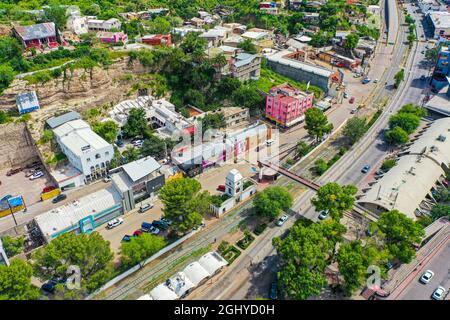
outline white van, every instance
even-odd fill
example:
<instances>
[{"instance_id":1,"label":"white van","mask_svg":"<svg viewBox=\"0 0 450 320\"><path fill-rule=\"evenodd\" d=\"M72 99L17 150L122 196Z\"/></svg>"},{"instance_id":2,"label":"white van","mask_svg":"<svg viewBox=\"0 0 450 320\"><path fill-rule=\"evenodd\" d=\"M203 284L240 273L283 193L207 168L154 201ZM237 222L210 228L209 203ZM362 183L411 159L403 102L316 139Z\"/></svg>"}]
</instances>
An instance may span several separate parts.
<instances>
[{"instance_id":1,"label":"white van","mask_svg":"<svg viewBox=\"0 0 450 320\"><path fill-rule=\"evenodd\" d=\"M272 139L268 140L267 139L266 144L267 146L271 146L274 142L274 140Z\"/></svg>"}]
</instances>

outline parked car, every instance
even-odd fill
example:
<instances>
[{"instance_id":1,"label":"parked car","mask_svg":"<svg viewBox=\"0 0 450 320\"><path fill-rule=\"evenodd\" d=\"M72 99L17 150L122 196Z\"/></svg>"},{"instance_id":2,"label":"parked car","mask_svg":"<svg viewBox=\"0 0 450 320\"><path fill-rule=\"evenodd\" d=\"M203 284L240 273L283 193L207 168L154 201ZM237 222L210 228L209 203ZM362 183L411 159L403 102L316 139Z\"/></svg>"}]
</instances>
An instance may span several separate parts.
<instances>
[{"instance_id":1,"label":"parked car","mask_svg":"<svg viewBox=\"0 0 450 320\"><path fill-rule=\"evenodd\" d=\"M367 173L370 169L370 165L366 165L362 168L361 172L363 173Z\"/></svg>"},{"instance_id":2,"label":"parked car","mask_svg":"<svg viewBox=\"0 0 450 320\"><path fill-rule=\"evenodd\" d=\"M39 171L35 172L31 177L30 175L29 180L34 180L44 176L44 173L42 171Z\"/></svg>"},{"instance_id":3,"label":"parked car","mask_svg":"<svg viewBox=\"0 0 450 320\"><path fill-rule=\"evenodd\" d=\"M135 232L134 230L133 236L137 237L138 236L139 236L143 233L142 230L136 230Z\"/></svg>"},{"instance_id":4,"label":"parked car","mask_svg":"<svg viewBox=\"0 0 450 320\"><path fill-rule=\"evenodd\" d=\"M160 219L160 220L164 222L170 226L172 223L173 222L163 217Z\"/></svg>"},{"instance_id":5,"label":"parked car","mask_svg":"<svg viewBox=\"0 0 450 320\"><path fill-rule=\"evenodd\" d=\"M318 218L321 220L323 220L327 218L328 218L329 214L330 216L330 212L327 208L327 210L322 210L319 214Z\"/></svg>"},{"instance_id":6,"label":"parked car","mask_svg":"<svg viewBox=\"0 0 450 320\"><path fill-rule=\"evenodd\" d=\"M355 97L351 97L349 101L350 104L353 104L355 100Z\"/></svg>"},{"instance_id":7,"label":"parked car","mask_svg":"<svg viewBox=\"0 0 450 320\"><path fill-rule=\"evenodd\" d=\"M57 283L58 284L65 283L66 281L66 279L62 277L56 277L52 279L51 279L45 283L41 286L41 290L47 293L53 294L55 292Z\"/></svg>"},{"instance_id":8,"label":"parked car","mask_svg":"<svg viewBox=\"0 0 450 320\"><path fill-rule=\"evenodd\" d=\"M375 83L378 83L378 79L374 79L373 82L373 83L377 84Z\"/></svg>"},{"instance_id":9,"label":"parked car","mask_svg":"<svg viewBox=\"0 0 450 320\"><path fill-rule=\"evenodd\" d=\"M368 84L371 80L368 78L366 78L362 80L362 84Z\"/></svg>"},{"instance_id":10,"label":"parked car","mask_svg":"<svg viewBox=\"0 0 450 320\"><path fill-rule=\"evenodd\" d=\"M269 298L272 300L276 300L278 297L278 289L277 282L273 281L275 282L272 282L269 294Z\"/></svg>"},{"instance_id":11,"label":"parked car","mask_svg":"<svg viewBox=\"0 0 450 320\"><path fill-rule=\"evenodd\" d=\"M278 226L282 226L288 218L289 217L285 214L283 215L276 221L276 225Z\"/></svg>"},{"instance_id":12,"label":"parked car","mask_svg":"<svg viewBox=\"0 0 450 320\"><path fill-rule=\"evenodd\" d=\"M356 114L358 110L357 108L353 108L351 111L351 114Z\"/></svg>"},{"instance_id":13,"label":"parked car","mask_svg":"<svg viewBox=\"0 0 450 320\"><path fill-rule=\"evenodd\" d=\"M42 189L42 193L46 193L56 189L56 187L54 186L47 186Z\"/></svg>"},{"instance_id":14,"label":"parked car","mask_svg":"<svg viewBox=\"0 0 450 320\"><path fill-rule=\"evenodd\" d=\"M59 195L54 198L53 197L52 203L56 204L57 203L66 199L67 197L67 195L65 194L59 194Z\"/></svg>"},{"instance_id":15,"label":"parked car","mask_svg":"<svg viewBox=\"0 0 450 320\"><path fill-rule=\"evenodd\" d=\"M149 232L149 230L153 227L151 223L146 222L142 222L141 225L141 230L145 232Z\"/></svg>"},{"instance_id":16,"label":"parked car","mask_svg":"<svg viewBox=\"0 0 450 320\"><path fill-rule=\"evenodd\" d=\"M136 140L135 140L131 142L132 145L136 147L142 147L144 141L140 139Z\"/></svg>"},{"instance_id":17,"label":"parked car","mask_svg":"<svg viewBox=\"0 0 450 320\"><path fill-rule=\"evenodd\" d=\"M18 173L22 171L22 168L20 167L16 168L14 168L7 171L6 175L9 176L11 176Z\"/></svg>"},{"instance_id":18,"label":"parked car","mask_svg":"<svg viewBox=\"0 0 450 320\"><path fill-rule=\"evenodd\" d=\"M108 228L106 229L111 229L118 226L124 222L125 221L121 218L117 218L115 219L114 219L108 222L106 227Z\"/></svg>"},{"instance_id":19,"label":"parked car","mask_svg":"<svg viewBox=\"0 0 450 320\"><path fill-rule=\"evenodd\" d=\"M375 174L378 176L383 175L385 173L384 170L380 169L378 170L377 170Z\"/></svg>"},{"instance_id":20,"label":"parked car","mask_svg":"<svg viewBox=\"0 0 450 320\"><path fill-rule=\"evenodd\" d=\"M126 235L122 238L122 240L120 241L125 242L130 242L133 237L134 236Z\"/></svg>"},{"instance_id":21,"label":"parked car","mask_svg":"<svg viewBox=\"0 0 450 320\"><path fill-rule=\"evenodd\" d=\"M111 179L110 176L106 176L103 180L103 182L108 183L112 180Z\"/></svg>"},{"instance_id":22,"label":"parked car","mask_svg":"<svg viewBox=\"0 0 450 320\"><path fill-rule=\"evenodd\" d=\"M419 281L424 284L428 284L430 282L434 275L434 272L430 270L428 270L424 272L420 278Z\"/></svg>"},{"instance_id":23,"label":"parked car","mask_svg":"<svg viewBox=\"0 0 450 320\"><path fill-rule=\"evenodd\" d=\"M160 229L165 230L169 229L169 225L163 221L159 220L154 220L152 223L152 225Z\"/></svg>"},{"instance_id":24,"label":"parked car","mask_svg":"<svg viewBox=\"0 0 450 320\"><path fill-rule=\"evenodd\" d=\"M119 147L123 147L124 146L124 142L121 140L117 140L116 142L116 146Z\"/></svg>"},{"instance_id":25,"label":"parked car","mask_svg":"<svg viewBox=\"0 0 450 320\"><path fill-rule=\"evenodd\" d=\"M9 194L10 195L7 195L0 199L0 202L3 202L7 200L13 196Z\"/></svg>"},{"instance_id":26,"label":"parked car","mask_svg":"<svg viewBox=\"0 0 450 320\"><path fill-rule=\"evenodd\" d=\"M225 192L225 185L219 185L216 190L218 191Z\"/></svg>"},{"instance_id":27,"label":"parked car","mask_svg":"<svg viewBox=\"0 0 450 320\"><path fill-rule=\"evenodd\" d=\"M436 288L431 297L435 300L441 300L443 297L445 293L446 289L444 287L440 286L437 288Z\"/></svg>"},{"instance_id":28,"label":"parked car","mask_svg":"<svg viewBox=\"0 0 450 320\"><path fill-rule=\"evenodd\" d=\"M147 231L153 235L158 235L160 233L160 229L157 228L153 226L148 230L150 231Z\"/></svg>"},{"instance_id":29,"label":"parked car","mask_svg":"<svg viewBox=\"0 0 450 320\"><path fill-rule=\"evenodd\" d=\"M426 80L426 76L424 75L423 74L420 78L421 82L422 81Z\"/></svg>"},{"instance_id":30,"label":"parked car","mask_svg":"<svg viewBox=\"0 0 450 320\"><path fill-rule=\"evenodd\" d=\"M348 98L348 93L346 92L344 92L344 98Z\"/></svg>"},{"instance_id":31,"label":"parked car","mask_svg":"<svg viewBox=\"0 0 450 320\"><path fill-rule=\"evenodd\" d=\"M141 213L145 212L151 209L152 207L153 209L153 204L148 203L144 205L139 208L138 212Z\"/></svg>"}]
</instances>

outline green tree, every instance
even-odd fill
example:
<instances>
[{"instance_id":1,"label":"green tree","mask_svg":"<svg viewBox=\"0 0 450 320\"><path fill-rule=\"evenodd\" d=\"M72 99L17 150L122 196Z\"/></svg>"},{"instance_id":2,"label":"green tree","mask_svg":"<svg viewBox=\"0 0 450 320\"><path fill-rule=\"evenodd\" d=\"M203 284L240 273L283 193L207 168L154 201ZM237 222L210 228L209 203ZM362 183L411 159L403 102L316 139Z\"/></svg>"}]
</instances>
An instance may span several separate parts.
<instances>
[{"instance_id":1,"label":"green tree","mask_svg":"<svg viewBox=\"0 0 450 320\"><path fill-rule=\"evenodd\" d=\"M132 108L129 112L126 124L124 125L123 130L126 136L131 138L138 136L142 136L148 128L148 124L147 122L145 110L142 108Z\"/></svg>"},{"instance_id":2,"label":"green tree","mask_svg":"<svg viewBox=\"0 0 450 320\"><path fill-rule=\"evenodd\" d=\"M57 5L51 5L43 11L45 12L44 18L45 20L50 22L54 22L57 28L61 30L65 28L67 20L66 11L66 10L63 6Z\"/></svg>"},{"instance_id":3,"label":"green tree","mask_svg":"<svg viewBox=\"0 0 450 320\"><path fill-rule=\"evenodd\" d=\"M22 237L15 238L15 239L7 235L1 238L1 239L4 249L8 257L12 257L22 252L24 248L24 238Z\"/></svg>"},{"instance_id":4,"label":"green tree","mask_svg":"<svg viewBox=\"0 0 450 320\"><path fill-rule=\"evenodd\" d=\"M88 235L84 233L83 234L65 233L59 236L44 247L33 253L33 265L34 273L39 279L43 281L58 277L67 277L67 271L69 266L79 266L81 274L81 291L91 292L99 287L111 278L113 269L113 255L108 241L104 240L98 232L94 232Z\"/></svg>"},{"instance_id":5,"label":"green tree","mask_svg":"<svg viewBox=\"0 0 450 320\"><path fill-rule=\"evenodd\" d=\"M209 129L219 129L224 127L225 125L225 120L224 116L222 112L218 112L220 113L215 113L207 114L201 119L200 120L202 127L202 131L203 133Z\"/></svg>"},{"instance_id":6,"label":"green tree","mask_svg":"<svg viewBox=\"0 0 450 320\"><path fill-rule=\"evenodd\" d=\"M207 47L207 42L205 38L203 38L199 37L199 33L192 32L187 34L180 45L180 48L187 54L191 54L197 58L202 58L205 54L204 52Z\"/></svg>"},{"instance_id":7,"label":"green tree","mask_svg":"<svg viewBox=\"0 0 450 320\"><path fill-rule=\"evenodd\" d=\"M437 47L433 47L435 48L431 48L425 51L425 57L429 64L434 65L436 62L438 58L439 52L439 48Z\"/></svg>"},{"instance_id":8,"label":"green tree","mask_svg":"<svg viewBox=\"0 0 450 320\"><path fill-rule=\"evenodd\" d=\"M394 127L384 133L384 140L388 143L393 145L400 144L405 144L409 141L409 137L407 132L401 128L399 127Z\"/></svg>"},{"instance_id":9,"label":"green tree","mask_svg":"<svg viewBox=\"0 0 450 320\"><path fill-rule=\"evenodd\" d=\"M348 120L343 130L343 134L347 141L350 146L354 144L358 141L363 137L367 130L367 126L366 119L362 118L355 117Z\"/></svg>"},{"instance_id":10,"label":"green tree","mask_svg":"<svg viewBox=\"0 0 450 320\"><path fill-rule=\"evenodd\" d=\"M258 115L260 108L265 100L255 89L248 86L242 86L236 90L232 95L232 99L235 105L242 106L250 109L250 113L253 115Z\"/></svg>"},{"instance_id":11,"label":"green tree","mask_svg":"<svg viewBox=\"0 0 450 320\"><path fill-rule=\"evenodd\" d=\"M344 48L345 48L350 51L355 49L357 47L359 40L359 35L356 33L350 33L346 38L344 44Z\"/></svg>"},{"instance_id":12,"label":"green tree","mask_svg":"<svg viewBox=\"0 0 450 320\"><path fill-rule=\"evenodd\" d=\"M181 233L185 233L202 222L202 214L206 214L209 209L209 205L211 202L210 194L206 191L201 192L201 185L197 180L190 178L179 178L167 182L160 191L159 197L164 205L163 211L166 218L172 220L174 230L175 230Z\"/></svg>"},{"instance_id":13,"label":"green tree","mask_svg":"<svg viewBox=\"0 0 450 320\"><path fill-rule=\"evenodd\" d=\"M257 49L256 47L250 39L246 39L238 44L238 48L242 49L243 50L248 53L252 54L256 54L257 53Z\"/></svg>"},{"instance_id":14,"label":"green tree","mask_svg":"<svg viewBox=\"0 0 450 320\"><path fill-rule=\"evenodd\" d=\"M352 209L355 201L355 196L358 190L355 186L351 185L346 185L342 186L334 182L333 182L323 185L325 186L320 187L315 196L310 202L314 205L317 212L324 210L329 210L332 217L338 220L342 217L343 212Z\"/></svg>"},{"instance_id":15,"label":"green tree","mask_svg":"<svg viewBox=\"0 0 450 320\"><path fill-rule=\"evenodd\" d=\"M39 289L31 283L31 278L33 273L33 269L28 263L18 259L12 259L10 265L11 266L0 265L0 300L37 300L40 296Z\"/></svg>"},{"instance_id":16,"label":"green tree","mask_svg":"<svg viewBox=\"0 0 450 320\"><path fill-rule=\"evenodd\" d=\"M10 85L14 78L14 70L8 65L0 65L0 93Z\"/></svg>"},{"instance_id":17,"label":"green tree","mask_svg":"<svg viewBox=\"0 0 450 320\"><path fill-rule=\"evenodd\" d=\"M391 255L397 258L404 263L409 263L415 256L415 251L412 244L420 244L422 238L425 234L423 226L413 220L397 210L392 210L382 214L376 224L376 225L380 232L378 232L379 237L384 240L387 249Z\"/></svg>"},{"instance_id":18,"label":"green tree","mask_svg":"<svg viewBox=\"0 0 450 320\"><path fill-rule=\"evenodd\" d=\"M166 157L172 147L173 143L170 139L164 140L153 134L152 134L145 139L142 147L141 152L144 156L151 156L157 159L161 159Z\"/></svg>"},{"instance_id":19,"label":"green tree","mask_svg":"<svg viewBox=\"0 0 450 320\"><path fill-rule=\"evenodd\" d=\"M21 57L22 53L22 47L18 41L17 39L11 37L5 36L4 37L0 37L0 62L7 62L17 57Z\"/></svg>"},{"instance_id":20,"label":"green tree","mask_svg":"<svg viewBox=\"0 0 450 320\"><path fill-rule=\"evenodd\" d=\"M415 19L410 15L409 14L405 16L405 22L408 24L413 24L415 23Z\"/></svg>"},{"instance_id":21,"label":"green tree","mask_svg":"<svg viewBox=\"0 0 450 320\"><path fill-rule=\"evenodd\" d=\"M151 256L166 246L167 244L164 238L159 236L152 235L147 233L143 233L137 237L132 238L130 242L122 243L121 248L121 261L123 265L131 267Z\"/></svg>"},{"instance_id":22,"label":"green tree","mask_svg":"<svg viewBox=\"0 0 450 320\"><path fill-rule=\"evenodd\" d=\"M395 88L398 88L400 84L404 79L405 74L404 73L404 69L400 69L395 75L394 77L395 81Z\"/></svg>"},{"instance_id":23,"label":"green tree","mask_svg":"<svg viewBox=\"0 0 450 320\"><path fill-rule=\"evenodd\" d=\"M389 122L390 129L392 129L396 127L399 127L403 129L406 133L411 134L419 127L420 123L420 119L417 115L410 113L399 113L390 117Z\"/></svg>"},{"instance_id":24,"label":"green tree","mask_svg":"<svg viewBox=\"0 0 450 320\"><path fill-rule=\"evenodd\" d=\"M328 170L328 165L326 161L322 159L319 159L315 161L313 169L316 174L320 176Z\"/></svg>"},{"instance_id":25,"label":"green tree","mask_svg":"<svg viewBox=\"0 0 450 320\"><path fill-rule=\"evenodd\" d=\"M394 159L385 159L382 164L381 169L386 172L393 168L396 164L396 160Z\"/></svg>"},{"instance_id":26,"label":"green tree","mask_svg":"<svg viewBox=\"0 0 450 320\"><path fill-rule=\"evenodd\" d=\"M419 117L424 117L428 115L427 109L411 103L405 105L397 112L400 113L404 113L411 114L415 115Z\"/></svg>"},{"instance_id":27,"label":"green tree","mask_svg":"<svg viewBox=\"0 0 450 320\"><path fill-rule=\"evenodd\" d=\"M331 133L333 128L333 124L329 123L327 118L325 114L319 109L314 107L307 110L305 116L305 127L309 134L315 137L316 141L320 140L327 134Z\"/></svg>"},{"instance_id":28,"label":"green tree","mask_svg":"<svg viewBox=\"0 0 450 320\"><path fill-rule=\"evenodd\" d=\"M278 186L274 186L268 188L257 194L253 203L256 209L258 215L265 218L276 218L282 211L286 211L291 207L293 203L293 199L290 193L283 187Z\"/></svg>"},{"instance_id":29,"label":"green tree","mask_svg":"<svg viewBox=\"0 0 450 320\"><path fill-rule=\"evenodd\" d=\"M159 16L154 19L148 23L147 29L150 34L167 34L172 30L172 26L171 24L166 17L163 17Z\"/></svg>"},{"instance_id":30,"label":"green tree","mask_svg":"<svg viewBox=\"0 0 450 320\"><path fill-rule=\"evenodd\" d=\"M101 122L97 122L92 125L92 130L108 142L112 143L116 140L119 128L117 123L111 120L107 120L109 121Z\"/></svg>"},{"instance_id":31,"label":"green tree","mask_svg":"<svg viewBox=\"0 0 450 320\"><path fill-rule=\"evenodd\" d=\"M140 150L137 148L128 146L123 152L123 154L122 154L125 159L126 163L131 162L137 160L140 158L141 154Z\"/></svg>"},{"instance_id":32,"label":"green tree","mask_svg":"<svg viewBox=\"0 0 450 320\"><path fill-rule=\"evenodd\" d=\"M300 158L308 154L311 149L311 146L309 145L304 141L299 141L296 146L295 152L295 156L296 158Z\"/></svg>"},{"instance_id":33,"label":"green tree","mask_svg":"<svg viewBox=\"0 0 450 320\"><path fill-rule=\"evenodd\" d=\"M450 205L438 204L434 206L433 207L430 213L433 220L436 220L442 217L448 216L446 217L450 218Z\"/></svg>"}]
</instances>

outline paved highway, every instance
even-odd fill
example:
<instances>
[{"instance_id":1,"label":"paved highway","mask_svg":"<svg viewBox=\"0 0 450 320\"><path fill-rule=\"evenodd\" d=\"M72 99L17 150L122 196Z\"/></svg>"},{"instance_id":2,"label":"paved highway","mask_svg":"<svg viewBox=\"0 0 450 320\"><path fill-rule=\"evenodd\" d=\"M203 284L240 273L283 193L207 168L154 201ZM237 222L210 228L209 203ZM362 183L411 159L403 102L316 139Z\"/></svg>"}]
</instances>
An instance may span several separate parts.
<instances>
[{"instance_id":1,"label":"paved highway","mask_svg":"<svg viewBox=\"0 0 450 320\"><path fill-rule=\"evenodd\" d=\"M450 288L450 239L442 249L435 253L434 257L422 268L423 272L418 274L412 282L397 299L402 300L427 300L431 299L431 295L438 286L443 286L448 294ZM435 274L429 283L425 285L419 282L419 278L425 270L432 270Z\"/></svg>"}]
</instances>

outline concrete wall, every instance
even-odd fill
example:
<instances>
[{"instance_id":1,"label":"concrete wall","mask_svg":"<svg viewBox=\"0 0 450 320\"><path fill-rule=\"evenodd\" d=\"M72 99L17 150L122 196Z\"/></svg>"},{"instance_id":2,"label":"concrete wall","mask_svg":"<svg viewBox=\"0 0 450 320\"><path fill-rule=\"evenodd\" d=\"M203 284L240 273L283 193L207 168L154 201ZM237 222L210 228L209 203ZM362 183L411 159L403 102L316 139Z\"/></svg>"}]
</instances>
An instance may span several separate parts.
<instances>
[{"instance_id":1,"label":"concrete wall","mask_svg":"<svg viewBox=\"0 0 450 320\"><path fill-rule=\"evenodd\" d=\"M0 144L0 169L5 169L14 166L23 166L33 161L38 160L38 155L32 138L24 123L9 123L11 124L0 125L0 135L1 139Z\"/></svg>"},{"instance_id":2,"label":"concrete wall","mask_svg":"<svg viewBox=\"0 0 450 320\"><path fill-rule=\"evenodd\" d=\"M252 195L256 193L256 185L252 185L243 191L239 197L239 201L243 201L247 199Z\"/></svg>"},{"instance_id":3,"label":"concrete wall","mask_svg":"<svg viewBox=\"0 0 450 320\"><path fill-rule=\"evenodd\" d=\"M268 60L268 65L276 72L293 79L297 81L307 83L309 80L311 85L316 86L320 88L326 92L328 91L329 82L329 78L304 71L293 67Z\"/></svg>"},{"instance_id":4,"label":"concrete wall","mask_svg":"<svg viewBox=\"0 0 450 320\"><path fill-rule=\"evenodd\" d=\"M230 210L235 206L236 202L234 198L227 199L229 200L224 201L220 207L217 207L211 204L210 207L211 211L218 217L219 217L225 213Z\"/></svg>"}]
</instances>

